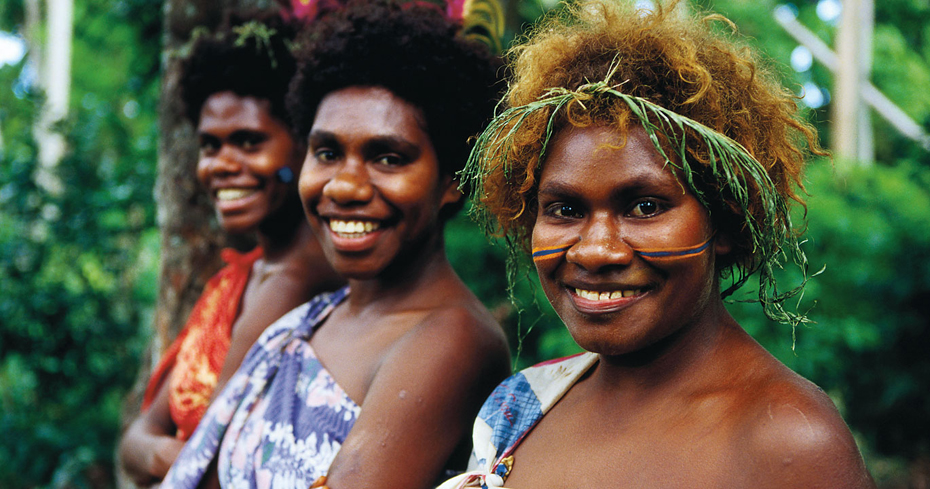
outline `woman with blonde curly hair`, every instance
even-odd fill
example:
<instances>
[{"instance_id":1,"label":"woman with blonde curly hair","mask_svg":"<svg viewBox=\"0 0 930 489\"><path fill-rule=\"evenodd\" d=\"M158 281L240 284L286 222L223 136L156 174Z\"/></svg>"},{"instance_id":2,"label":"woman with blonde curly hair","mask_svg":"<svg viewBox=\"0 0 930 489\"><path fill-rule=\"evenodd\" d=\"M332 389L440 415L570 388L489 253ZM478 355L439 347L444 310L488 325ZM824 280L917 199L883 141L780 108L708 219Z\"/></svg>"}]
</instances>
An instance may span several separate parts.
<instances>
[{"instance_id":1,"label":"woman with blonde curly hair","mask_svg":"<svg viewBox=\"0 0 930 489\"><path fill-rule=\"evenodd\" d=\"M530 252L545 294L575 340L587 353L534 366L504 381L487 400L474 427L473 469L440 487L562 488L567 487L873 487L851 434L830 399L819 388L788 369L753 340L726 310L723 299L753 276L759 276L759 299L766 316L796 326L807 318L783 306L804 284L782 293L776 289L772 270L787 256L805 271L806 262L789 214L789 201L802 205L801 171L808 154L824 155L813 128L799 117L794 96L782 88L752 52L724 33L733 24L719 16L692 18L675 4L648 11L610 0L591 0L560 10L510 53L514 73L503 109L480 137L464 174L473 186L479 210L490 231L506 237L516 252Z\"/></svg>"}]
</instances>

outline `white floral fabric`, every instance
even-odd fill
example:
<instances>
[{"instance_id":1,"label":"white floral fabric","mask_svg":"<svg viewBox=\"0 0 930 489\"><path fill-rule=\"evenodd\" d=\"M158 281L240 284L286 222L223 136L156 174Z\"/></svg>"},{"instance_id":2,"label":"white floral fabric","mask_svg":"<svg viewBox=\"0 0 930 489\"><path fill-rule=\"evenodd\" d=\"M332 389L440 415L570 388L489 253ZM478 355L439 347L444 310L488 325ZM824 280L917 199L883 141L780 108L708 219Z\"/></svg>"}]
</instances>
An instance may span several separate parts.
<instances>
[{"instance_id":1,"label":"white floral fabric","mask_svg":"<svg viewBox=\"0 0 930 489\"><path fill-rule=\"evenodd\" d=\"M351 400L320 362L310 345L310 339L315 329L348 294L348 288L322 295L291 311L266 329L222 392L214 401L160 487L196 489L210 464L215 458L221 486L225 488L307 488L320 476L325 474L360 413L360 407Z\"/></svg>"}]
</instances>

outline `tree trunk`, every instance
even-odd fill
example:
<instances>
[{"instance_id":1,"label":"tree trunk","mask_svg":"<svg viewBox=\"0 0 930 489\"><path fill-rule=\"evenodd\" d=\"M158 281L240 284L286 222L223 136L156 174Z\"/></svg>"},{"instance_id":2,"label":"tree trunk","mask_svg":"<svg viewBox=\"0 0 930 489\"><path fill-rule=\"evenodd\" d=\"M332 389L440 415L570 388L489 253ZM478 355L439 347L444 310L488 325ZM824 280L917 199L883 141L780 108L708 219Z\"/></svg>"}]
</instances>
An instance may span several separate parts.
<instances>
[{"instance_id":1,"label":"tree trunk","mask_svg":"<svg viewBox=\"0 0 930 489\"><path fill-rule=\"evenodd\" d=\"M163 58L159 125L160 131L158 177L154 191L161 237L160 273L158 303L155 312L152 336L141 366L135 388L124 406L123 417L125 427L138 415L145 386L152 371L164 351L181 329L206 282L220 267L219 250L225 246L244 247L249 243L231 242L220 233L208 200L199 187L195 174L198 147L193 127L185 120L178 90L180 67L179 51L188 42L195 27L202 26L212 28L218 25L227 10L273 8L270 0L165 0L164 7ZM118 488L135 487L118 468Z\"/></svg>"}]
</instances>

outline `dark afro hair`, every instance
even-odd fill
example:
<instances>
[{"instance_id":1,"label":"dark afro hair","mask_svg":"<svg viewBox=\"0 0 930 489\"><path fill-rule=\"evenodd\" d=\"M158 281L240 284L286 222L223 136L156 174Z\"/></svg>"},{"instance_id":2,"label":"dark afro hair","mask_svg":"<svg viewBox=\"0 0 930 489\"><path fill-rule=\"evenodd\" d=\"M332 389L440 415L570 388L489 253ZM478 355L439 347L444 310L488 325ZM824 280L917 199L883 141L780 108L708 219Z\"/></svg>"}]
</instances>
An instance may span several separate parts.
<instances>
[{"instance_id":1,"label":"dark afro hair","mask_svg":"<svg viewBox=\"0 0 930 489\"><path fill-rule=\"evenodd\" d=\"M420 2L402 5L389 0L349 1L344 9L312 25L301 40L302 47L297 54L299 67L288 96L288 106L297 136L304 140L312 126L319 102L329 93L352 86L382 87L422 110L426 123L426 130L436 151L442 173L453 175L464 166L469 150L469 138L479 133L492 115L500 90L497 74L500 63L487 46L460 34L460 23L448 19L436 5Z\"/></svg>"},{"instance_id":2,"label":"dark afro hair","mask_svg":"<svg viewBox=\"0 0 930 489\"><path fill-rule=\"evenodd\" d=\"M243 16L229 17L215 32L194 38L190 53L183 61L181 69L180 89L187 119L196 126L199 122L202 105L211 95L229 90L242 97L249 96L270 101L272 116L285 123L289 122L284 102L289 83L296 70L296 62L291 52L290 46L298 30L298 25L286 21L276 15L256 14L247 17ZM263 31L270 34L267 40L259 33Z\"/></svg>"}]
</instances>

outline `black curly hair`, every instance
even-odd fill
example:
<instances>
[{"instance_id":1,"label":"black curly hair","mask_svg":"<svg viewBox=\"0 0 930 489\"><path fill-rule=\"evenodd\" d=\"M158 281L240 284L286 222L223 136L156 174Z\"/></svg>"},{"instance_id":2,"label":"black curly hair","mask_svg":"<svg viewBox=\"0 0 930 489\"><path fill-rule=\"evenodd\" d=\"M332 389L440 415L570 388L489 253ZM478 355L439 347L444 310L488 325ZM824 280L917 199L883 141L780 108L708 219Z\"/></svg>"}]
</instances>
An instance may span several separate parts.
<instances>
[{"instance_id":1,"label":"black curly hair","mask_svg":"<svg viewBox=\"0 0 930 489\"><path fill-rule=\"evenodd\" d=\"M463 37L459 23L448 19L437 6L423 2L401 4L388 0L350 0L344 9L321 20L302 36L297 54L299 68L288 95L287 102L294 128L299 139L306 139L320 102L328 93L352 86L382 87L422 110L426 121L426 130L436 151L442 173L453 175L465 165L469 151L469 138L480 132L491 117L502 88L498 83L499 61L485 44Z\"/></svg>"},{"instance_id":2,"label":"black curly hair","mask_svg":"<svg viewBox=\"0 0 930 489\"><path fill-rule=\"evenodd\" d=\"M185 116L195 127L199 122L201 108L205 101L214 94L225 91L231 91L240 96L250 96L270 101L272 116L289 124L285 100L289 83L296 71L296 62L291 51L291 45L299 29L299 25L272 14L253 13L229 15L216 31L208 34L195 34L189 55L181 62L180 90L185 109Z\"/></svg>"}]
</instances>

